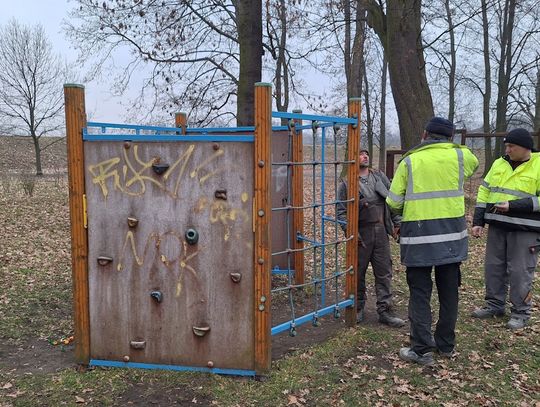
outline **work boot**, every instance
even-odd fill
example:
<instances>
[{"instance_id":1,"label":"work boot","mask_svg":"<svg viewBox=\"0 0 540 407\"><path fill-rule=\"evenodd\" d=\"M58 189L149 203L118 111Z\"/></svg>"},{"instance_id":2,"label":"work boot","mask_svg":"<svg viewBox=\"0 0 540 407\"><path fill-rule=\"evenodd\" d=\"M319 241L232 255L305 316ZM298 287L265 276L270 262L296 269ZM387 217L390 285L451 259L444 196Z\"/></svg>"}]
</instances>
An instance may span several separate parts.
<instances>
[{"instance_id":1,"label":"work boot","mask_svg":"<svg viewBox=\"0 0 540 407\"><path fill-rule=\"evenodd\" d=\"M527 319L520 318L512 316L508 322L506 327L512 330L518 330L523 328L527 325L528 321Z\"/></svg>"},{"instance_id":2,"label":"work boot","mask_svg":"<svg viewBox=\"0 0 540 407\"><path fill-rule=\"evenodd\" d=\"M504 315L504 310L497 310L487 306L484 306L484 307L474 310L471 314L472 317L480 319L488 319L496 317L503 317Z\"/></svg>"},{"instance_id":3,"label":"work boot","mask_svg":"<svg viewBox=\"0 0 540 407\"><path fill-rule=\"evenodd\" d=\"M402 319L397 317L390 312L389 311L385 311L379 314L379 322L383 324L387 325L391 327L397 327L397 328L401 327L405 325L405 321Z\"/></svg>"},{"instance_id":4,"label":"work boot","mask_svg":"<svg viewBox=\"0 0 540 407\"><path fill-rule=\"evenodd\" d=\"M365 317L364 309L362 308L358 310L357 309L357 314L356 323L359 324L364 321Z\"/></svg>"},{"instance_id":5,"label":"work boot","mask_svg":"<svg viewBox=\"0 0 540 407\"><path fill-rule=\"evenodd\" d=\"M400 359L408 362L417 363L424 366L430 366L434 364L434 360L431 352L424 353L422 356L418 354L410 348L406 347L400 349L399 354Z\"/></svg>"}]
</instances>

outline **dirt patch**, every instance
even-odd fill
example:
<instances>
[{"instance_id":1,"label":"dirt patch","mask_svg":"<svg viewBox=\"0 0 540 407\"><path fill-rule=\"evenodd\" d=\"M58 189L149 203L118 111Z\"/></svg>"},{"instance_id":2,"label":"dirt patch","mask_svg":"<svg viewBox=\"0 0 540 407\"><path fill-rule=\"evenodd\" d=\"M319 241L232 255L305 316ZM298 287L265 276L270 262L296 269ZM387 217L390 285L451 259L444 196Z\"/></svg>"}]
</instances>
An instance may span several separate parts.
<instances>
[{"instance_id":1,"label":"dirt patch","mask_svg":"<svg viewBox=\"0 0 540 407\"><path fill-rule=\"evenodd\" d=\"M320 326L316 327L309 322L296 328L298 334L293 337L289 335L288 331L283 332L272 337L272 360L277 360L291 353L325 341L334 336L347 334L347 328L344 318L344 310L341 310L341 318L334 318L333 313L320 318ZM375 296L371 286L367 288L368 296L365 308L365 318L361 325L377 326L381 329L390 329L395 330L379 323L376 309ZM290 309L288 304L282 304L273 306L272 320L272 324L285 322L290 319ZM296 307L297 317L313 311L309 306L309 301L302 301ZM402 318L406 319L406 311L398 310L397 315ZM399 329L406 333L409 328L407 324Z\"/></svg>"},{"instance_id":2,"label":"dirt patch","mask_svg":"<svg viewBox=\"0 0 540 407\"><path fill-rule=\"evenodd\" d=\"M44 340L34 339L22 345L11 345L7 343L0 343L0 369L16 376L27 374L44 374L57 372L71 367L75 367L74 356L74 345L53 346Z\"/></svg>"},{"instance_id":3,"label":"dirt patch","mask_svg":"<svg viewBox=\"0 0 540 407\"><path fill-rule=\"evenodd\" d=\"M192 390L197 388L185 386L181 388L170 388L161 386L156 382L150 384L146 383L136 383L131 386L120 396L115 401L115 406L179 406L210 405L211 400Z\"/></svg>"}]
</instances>

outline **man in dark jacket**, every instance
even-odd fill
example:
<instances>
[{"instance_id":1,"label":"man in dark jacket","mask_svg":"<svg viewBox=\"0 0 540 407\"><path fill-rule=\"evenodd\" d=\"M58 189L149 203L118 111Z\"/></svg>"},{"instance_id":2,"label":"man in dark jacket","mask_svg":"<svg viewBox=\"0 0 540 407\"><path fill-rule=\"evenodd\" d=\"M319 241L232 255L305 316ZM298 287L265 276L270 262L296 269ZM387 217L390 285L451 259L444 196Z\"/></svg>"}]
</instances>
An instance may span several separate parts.
<instances>
[{"instance_id":1,"label":"man in dark jacket","mask_svg":"<svg viewBox=\"0 0 540 407\"><path fill-rule=\"evenodd\" d=\"M507 324L508 328L514 330L524 328L530 319L532 299L532 287L538 256L538 240L540 236L540 154L533 152L533 138L527 130L519 128L510 131L504 140L506 154L495 161L479 188L472 229L473 236L478 237L482 235L485 223L489 223L485 261L485 306L474 311L471 316L482 319L504 316L506 299L508 293L511 304L511 317Z\"/></svg>"},{"instance_id":2,"label":"man in dark jacket","mask_svg":"<svg viewBox=\"0 0 540 407\"><path fill-rule=\"evenodd\" d=\"M359 176L360 190L359 212L358 265L357 305L357 323L361 322L364 318L364 310L366 299L366 288L365 277L368 264L371 263L375 279L375 286L377 301L377 310L379 317L379 322L394 327L400 327L404 325L405 321L395 316L392 311L392 294L391 290L392 272L392 264L390 252L390 245L388 235L395 235L399 226L399 215L393 218L385 202L390 182L384 173L369 168L369 154L367 150L361 150L359 154L360 167ZM347 203L339 203L337 207L337 220L346 221ZM338 200L347 201L347 184L343 181L338 188Z\"/></svg>"}]
</instances>

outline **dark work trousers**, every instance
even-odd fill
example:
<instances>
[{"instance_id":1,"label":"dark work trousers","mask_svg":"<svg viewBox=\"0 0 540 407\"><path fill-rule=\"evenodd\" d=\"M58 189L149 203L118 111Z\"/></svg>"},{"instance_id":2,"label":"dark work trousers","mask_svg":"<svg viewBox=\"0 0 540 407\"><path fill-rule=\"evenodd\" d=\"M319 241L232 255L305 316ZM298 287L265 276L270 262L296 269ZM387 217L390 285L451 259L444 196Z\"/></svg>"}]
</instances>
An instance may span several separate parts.
<instances>
[{"instance_id":1,"label":"dark work trousers","mask_svg":"<svg viewBox=\"0 0 540 407\"><path fill-rule=\"evenodd\" d=\"M380 314L391 309L392 301L391 285L392 277L392 265L389 240L385 227L382 223L363 225L360 229L360 236L361 240L358 245L358 272L357 295L357 310L364 308L366 300L366 285L365 278L368 265L371 262L375 280L376 301L377 311Z\"/></svg>"},{"instance_id":2,"label":"dark work trousers","mask_svg":"<svg viewBox=\"0 0 540 407\"><path fill-rule=\"evenodd\" d=\"M530 247L535 247L539 233L526 231L509 231L494 225L489 225L486 249L485 271L486 303L488 307L498 311L504 311L508 291L511 304L511 315L516 318L529 319L531 311L533 280L538 257L538 249L530 251Z\"/></svg>"},{"instance_id":3,"label":"dark work trousers","mask_svg":"<svg viewBox=\"0 0 540 407\"><path fill-rule=\"evenodd\" d=\"M432 267L407 267L407 281L410 293L409 306L410 336L411 348L419 355L432 351L435 347L444 352L451 352L455 345L455 328L458 312L458 288L460 284L460 262L451 264L435 266L435 278L440 306L439 315L434 337L431 332L432 320L430 301L432 290Z\"/></svg>"}]
</instances>

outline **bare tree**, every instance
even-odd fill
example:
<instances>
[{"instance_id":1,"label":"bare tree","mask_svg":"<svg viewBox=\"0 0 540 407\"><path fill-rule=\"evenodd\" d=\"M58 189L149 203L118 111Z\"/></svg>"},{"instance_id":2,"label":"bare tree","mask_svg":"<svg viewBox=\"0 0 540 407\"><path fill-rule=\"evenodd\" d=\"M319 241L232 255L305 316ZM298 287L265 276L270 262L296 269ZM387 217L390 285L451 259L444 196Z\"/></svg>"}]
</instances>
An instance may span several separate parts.
<instances>
[{"instance_id":1,"label":"bare tree","mask_svg":"<svg viewBox=\"0 0 540 407\"><path fill-rule=\"evenodd\" d=\"M55 54L41 24L33 27L21 25L15 20L10 20L6 25L0 28L0 114L3 118L4 126L8 128L11 134L29 135L32 139L35 155L36 175L42 175L41 152L48 146L42 146L40 142L42 137L61 128L63 101L62 85L66 80L68 69L59 56Z\"/></svg>"},{"instance_id":2,"label":"bare tree","mask_svg":"<svg viewBox=\"0 0 540 407\"><path fill-rule=\"evenodd\" d=\"M80 6L74 9L66 23L66 30L72 41L79 49L83 59L95 58L95 74L107 65L117 51L127 49L131 54L131 61L120 68L120 75L115 79L117 93L122 93L134 75L144 67L150 71L144 82L141 93L149 93L151 98L150 109L163 109L172 114L180 109L188 111L191 119L199 123L207 123L222 117L235 116L238 124L252 123L254 100L253 84L261 80L262 52L262 0L168 0L164 1L120 0L77 0ZM237 105L236 115L231 112L230 103L236 99Z\"/></svg>"},{"instance_id":3,"label":"bare tree","mask_svg":"<svg viewBox=\"0 0 540 407\"><path fill-rule=\"evenodd\" d=\"M387 0L384 5L381 0L365 0L367 4L368 16L368 23L375 31L379 37L388 59L389 74L391 87L399 121L401 144L402 148L408 149L417 144L419 136L426 122L433 114L433 104L430 89L427 81L422 42L421 11L422 0Z\"/></svg>"}]
</instances>

